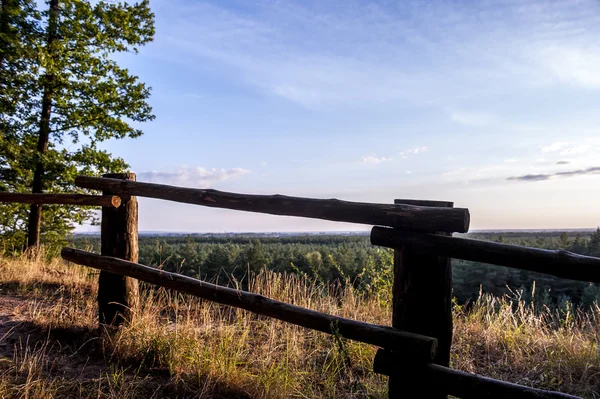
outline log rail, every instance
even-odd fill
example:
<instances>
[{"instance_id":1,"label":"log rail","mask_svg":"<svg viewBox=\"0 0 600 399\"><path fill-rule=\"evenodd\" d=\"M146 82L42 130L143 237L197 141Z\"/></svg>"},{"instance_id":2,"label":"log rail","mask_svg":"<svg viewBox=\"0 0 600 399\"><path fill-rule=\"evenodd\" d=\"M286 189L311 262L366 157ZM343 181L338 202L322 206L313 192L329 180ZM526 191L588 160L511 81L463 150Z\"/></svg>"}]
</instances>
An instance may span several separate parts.
<instances>
[{"instance_id":1,"label":"log rail","mask_svg":"<svg viewBox=\"0 0 600 399\"><path fill-rule=\"evenodd\" d=\"M483 376L451 369L440 365L430 363L422 364L415 362L409 362L389 351L378 349L374 361L374 372L381 374L391 376L405 377L409 374L419 374L420 378L416 381L404 380L406 384L415 386L421 393L420 397L431 397L423 381L430 381L435 388L451 395L465 399L503 399L507 398L514 399L577 399L578 397L564 393L528 387Z\"/></svg>"},{"instance_id":2,"label":"log rail","mask_svg":"<svg viewBox=\"0 0 600 399\"><path fill-rule=\"evenodd\" d=\"M0 192L0 203L14 203L37 204L44 204L73 205L90 206L111 207L118 208L121 203L120 197L113 195L100 195L68 194L26 193L16 193Z\"/></svg>"},{"instance_id":3,"label":"log rail","mask_svg":"<svg viewBox=\"0 0 600 399\"><path fill-rule=\"evenodd\" d=\"M178 187L160 184L105 178L80 176L75 179L76 186L88 189L106 190L119 195L121 194L167 200L184 203L220 208L278 215L313 218L333 221L386 226L417 231L468 232L470 217L468 209L460 208L426 207L409 205L375 204L344 201L336 199L320 199L293 197L280 195L251 195L225 192L209 189L198 189Z\"/></svg>"},{"instance_id":4,"label":"log rail","mask_svg":"<svg viewBox=\"0 0 600 399\"><path fill-rule=\"evenodd\" d=\"M390 248L399 249L407 247L416 252L492 264L552 275L560 278L591 282L600 283L600 258L591 257L560 250L546 250L465 238L408 232L376 226L372 228L370 238L372 244Z\"/></svg>"},{"instance_id":5,"label":"log rail","mask_svg":"<svg viewBox=\"0 0 600 399\"><path fill-rule=\"evenodd\" d=\"M213 284L179 274L166 271L113 257L99 255L71 248L63 248L61 252L62 259L81 265L124 276L132 277L139 280L222 304L244 309L261 315L270 317L290 323L330 334L338 333L345 338L396 350L413 358L429 361L435 356L437 341L433 338L406 332L389 327L376 325L339 317L274 300L257 294Z\"/></svg>"}]
</instances>

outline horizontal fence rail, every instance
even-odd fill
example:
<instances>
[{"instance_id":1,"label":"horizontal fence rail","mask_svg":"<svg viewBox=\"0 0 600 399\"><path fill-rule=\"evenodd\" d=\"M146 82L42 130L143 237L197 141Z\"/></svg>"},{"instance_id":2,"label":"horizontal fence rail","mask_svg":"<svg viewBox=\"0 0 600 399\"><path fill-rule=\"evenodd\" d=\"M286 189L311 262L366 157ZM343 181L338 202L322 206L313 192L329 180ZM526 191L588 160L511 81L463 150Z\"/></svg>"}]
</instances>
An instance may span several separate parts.
<instances>
[{"instance_id":1,"label":"horizontal fence rail","mask_svg":"<svg viewBox=\"0 0 600 399\"><path fill-rule=\"evenodd\" d=\"M437 345L436 339L391 328L357 321L327 314L278 301L256 294L204 282L193 278L116 258L103 256L71 248L63 248L60 255L67 261L113 273L130 277L222 304L244 309L262 315L330 334L338 334L342 337L378 346L403 353L412 358L427 362L434 358Z\"/></svg>"},{"instance_id":2,"label":"horizontal fence rail","mask_svg":"<svg viewBox=\"0 0 600 399\"><path fill-rule=\"evenodd\" d=\"M75 185L83 188L110 191L111 193L145 197L212 207L271 214L313 218L333 221L386 226L416 231L467 232L470 224L470 217L468 209L460 208L427 207L409 205L375 204L351 202L334 199L319 199L292 197L280 195L250 195L224 192L210 189L201 189L185 188L159 184L130 181L115 179L80 176L75 179Z\"/></svg>"},{"instance_id":3,"label":"horizontal fence rail","mask_svg":"<svg viewBox=\"0 0 600 399\"><path fill-rule=\"evenodd\" d=\"M559 392L533 388L494 379L475 374L468 373L435 364L423 364L407 363L403 357L399 357L383 349L379 349L374 359L374 372L385 375L406 374L402 367L408 367L413 374L417 370L420 376L419 381L407 381L407 383L419 383L423 388L424 392L423 397L428 397L426 392L428 388L424 382L428 381L436 390L440 390L448 394L465 399L503 399L507 398L514 399L581 399L579 397Z\"/></svg>"},{"instance_id":4,"label":"horizontal fence rail","mask_svg":"<svg viewBox=\"0 0 600 399\"><path fill-rule=\"evenodd\" d=\"M119 207L121 203L120 197L112 195L100 195L68 194L26 193L14 193L0 192L0 203L9 203L44 204L77 205L86 206Z\"/></svg>"},{"instance_id":5,"label":"horizontal fence rail","mask_svg":"<svg viewBox=\"0 0 600 399\"><path fill-rule=\"evenodd\" d=\"M591 257L575 254L567 251L547 250L471 239L419 233L405 232L393 229L375 226L371 232L371 244L397 249L405 247L410 248L412 251L504 266L553 275L561 278L600 283L600 258Z\"/></svg>"}]
</instances>

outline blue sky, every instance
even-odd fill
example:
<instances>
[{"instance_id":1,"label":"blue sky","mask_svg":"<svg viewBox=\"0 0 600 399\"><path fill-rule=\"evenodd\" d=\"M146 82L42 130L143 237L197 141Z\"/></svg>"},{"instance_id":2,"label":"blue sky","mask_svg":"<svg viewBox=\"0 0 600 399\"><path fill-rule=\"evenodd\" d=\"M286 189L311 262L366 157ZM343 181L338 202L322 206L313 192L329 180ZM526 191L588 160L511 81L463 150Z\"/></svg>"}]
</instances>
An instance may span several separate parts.
<instances>
[{"instance_id":1,"label":"blue sky","mask_svg":"<svg viewBox=\"0 0 600 399\"><path fill-rule=\"evenodd\" d=\"M600 84L600 3L596 1L369 1L227 1L155 0L150 3L156 15L156 40L135 56L120 56L120 61L151 86L156 120L144 126L145 135L136 140L111 141L104 147L129 161L139 180L248 193L279 194L389 203L395 198L446 199L471 210L472 229L513 228L582 228L600 225ZM140 199L140 229L168 231L288 231L365 229L359 226L219 210Z\"/></svg>"}]
</instances>

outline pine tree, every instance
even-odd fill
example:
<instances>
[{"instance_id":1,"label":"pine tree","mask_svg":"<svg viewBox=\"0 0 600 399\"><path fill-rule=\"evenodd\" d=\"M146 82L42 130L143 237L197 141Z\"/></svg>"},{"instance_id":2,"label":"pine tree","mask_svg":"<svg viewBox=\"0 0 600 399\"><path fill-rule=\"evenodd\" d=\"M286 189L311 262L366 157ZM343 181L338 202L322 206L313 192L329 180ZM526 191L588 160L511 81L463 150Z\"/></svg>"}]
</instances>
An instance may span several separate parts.
<instances>
[{"instance_id":1,"label":"pine tree","mask_svg":"<svg viewBox=\"0 0 600 399\"><path fill-rule=\"evenodd\" d=\"M73 185L74 176L81 174L94 175L125 170L128 166L124 161L98 148L98 143L110 139L135 138L143 134L136 123L149 121L155 118L147 101L151 90L126 69L120 67L112 57L114 53L127 52L137 53L139 47L151 41L154 34L154 17L150 10L148 0L132 4L125 3L91 2L79 0L49 0L42 12L21 6L21 13L26 13L28 20L34 21L33 29L22 31L35 50L35 56L25 51L17 51L17 56L25 65L27 81L23 88L22 101L13 109L2 109L2 120L19 121L18 128L3 136L0 144L4 150L0 156L0 172L4 180L0 189L8 191L56 192L84 192ZM90 209L83 207L44 207L46 214L42 218L42 206L31 205L26 223L26 207L14 206L1 206L0 216L12 211L13 221L4 227L3 234L22 233L27 223L27 246L38 246L41 236L47 241L64 236L74 225L90 219L93 215Z\"/></svg>"},{"instance_id":2,"label":"pine tree","mask_svg":"<svg viewBox=\"0 0 600 399\"><path fill-rule=\"evenodd\" d=\"M569 251L580 254L584 254L587 253L587 249L586 242L582 239L580 234L577 234L575 239L572 244Z\"/></svg>"},{"instance_id":3,"label":"pine tree","mask_svg":"<svg viewBox=\"0 0 600 399\"><path fill-rule=\"evenodd\" d=\"M559 237L558 245L560 249L564 249L562 250L569 248L569 247L571 243L567 233L563 231Z\"/></svg>"},{"instance_id":4,"label":"pine tree","mask_svg":"<svg viewBox=\"0 0 600 399\"><path fill-rule=\"evenodd\" d=\"M581 298L581 305L585 307L589 307L594 305L594 303L597 303L600 298L600 287L592 283L588 284L583 291Z\"/></svg>"},{"instance_id":5,"label":"pine tree","mask_svg":"<svg viewBox=\"0 0 600 399\"><path fill-rule=\"evenodd\" d=\"M600 227L598 227L596 231L592 234L588 243L588 255L598 257L600 257Z\"/></svg>"}]
</instances>

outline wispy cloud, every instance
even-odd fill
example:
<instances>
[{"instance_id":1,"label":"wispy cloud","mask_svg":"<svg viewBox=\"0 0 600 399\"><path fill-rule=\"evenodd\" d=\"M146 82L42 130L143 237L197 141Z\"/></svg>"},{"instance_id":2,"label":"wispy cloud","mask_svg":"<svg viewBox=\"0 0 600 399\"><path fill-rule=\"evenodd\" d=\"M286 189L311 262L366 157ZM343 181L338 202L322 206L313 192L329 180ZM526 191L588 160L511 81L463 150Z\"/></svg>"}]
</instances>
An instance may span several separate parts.
<instances>
[{"instance_id":1,"label":"wispy cloud","mask_svg":"<svg viewBox=\"0 0 600 399\"><path fill-rule=\"evenodd\" d=\"M554 143L548 145L541 148L541 151L545 153L555 152L559 151L563 149L569 145L569 143L565 142L552 142Z\"/></svg>"},{"instance_id":2,"label":"wispy cloud","mask_svg":"<svg viewBox=\"0 0 600 399\"><path fill-rule=\"evenodd\" d=\"M582 154L588 151L592 147L588 144L573 144L566 142L553 142L552 144L545 146L541 147L541 151L545 153L558 153L561 155L573 155Z\"/></svg>"},{"instance_id":3,"label":"wispy cloud","mask_svg":"<svg viewBox=\"0 0 600 399\"><path fill-rule=\"evenodd\" d=\"M558 79L564 82L573 84L588 89L600 89L600 77L597 71L600 70L600 47L596 45L586 46L575 46L551 46L543 48L539 53L541 60Z\"/></svg>"},{"instance_id":4,"label":"wispy cloud","mask_svg":"<svg viewBox=\"0 0 600 399\"><path fill-rule=\"evenodd\" d=\"M600 88L600 47L595 43L600 30L600 3L585 0L580 2L506 1L456 4L458 3L408 1L390 5L352 1L333 7L328 2L257 2L254 8L227 6L230 3L167 1L156 0L155 6L166 19L160 21L162 56L171 59L170 53L184 50L190 67L214 63L235 82L309 107L346 104L359 105L405 102L448 106L462 100L495 93L507 93L516 88L563 84L594 89ZM452 119L463 124L479 125L490 122L489 116L456 112Z\"/></svg>"},{"instance_id":5,"label":"wispy cloud","mask_svg":"<svg viewBox=\"0 0 600 399\"><path fill-rule=\"evenodd\" d=\"M511 177L507 178L507 180L531 181L540 181L547 180L553 175L545 174L529 174L527 175Z\"/></svg>"},{"instance_id":6,"label":"wispy cloud","mask_svg":"<svg viewBox=\"0 0 600 399\"><path fill-rule=\"evenodd\" d=\"M471 126L476 127L485 126L497 122L497 118L492 114L477 112L455 111L451 111L449 115L451 120L455 122L467 126Z\"/></svg>"},{"instance_id":7,"label":"wispy cloud","mask_svg":"<svg viewBox=\"0 0 600 399\"><path fill-rule=\"evenodd\" d=\"M410 148L401 151L399 154L401 158L406 158L411 155L415 155L421 153L422 153L428 150L428 146L418 146Z\"/></svg>"},{"instance_id":8,"label":"wispy cloud","mask_svg":"<svg viewBox=\"0 0 600 399\"><path fill-rule=\"evenodd\" d=\"M362 158L361 163L368 164L379 164L385 162L391 161L394 159L390 157L382 157L370 156L366 156Z\"/></svg>"},{"instance_id":9,"label":"wispy cloud","mask_svg":"<svg viewBox=\"0 0 600 399\"><path fill-rule=\"evenodd\" d=\"M559 153L562 155L573 155L582 154L588 151L591 147L591 146L586 144L582 144L580 145L575 145L564 149Z\"/></svg>"},{"instance_id":10,"label":"wispy cloud","mask_svg":"<svg viewBox=\"0 0 600 399\"><path fill-rule=\"evenodd\" d=\"M249 170L241 168L221 169L206 169L200 167L196 168L183 167L174 172L148 171L137 173L140 180L157 183L161 183L187 187L202 188L208 188L215 183L233 178L236 178L251 173Z\"/></svg>"},{"instance_id":11,"label":"wispy cloud","mask_svg":"<svg viewBox=\"0 0 600 399\"><path fill-rule=\"evenodd\" d=\"M586 175L595 175L600 174L600 167L589 167L591 168L563 172L559 172L547 174L532 174L520 176L516 176L507 178L507 180L528 181L542 181L549 180L553 178L559 178L572 177Z\"/></svg>"},{"instance_id":12,"label":"wispy cloud","mask_svg":"<svg viewBox=\"0 0 600 399\"><path fill-rule=\"evenodd\" d=\"M566 165L572 163L569 161L560 161L556 162L556 165Z\"/></svg>"}]
</instances>

